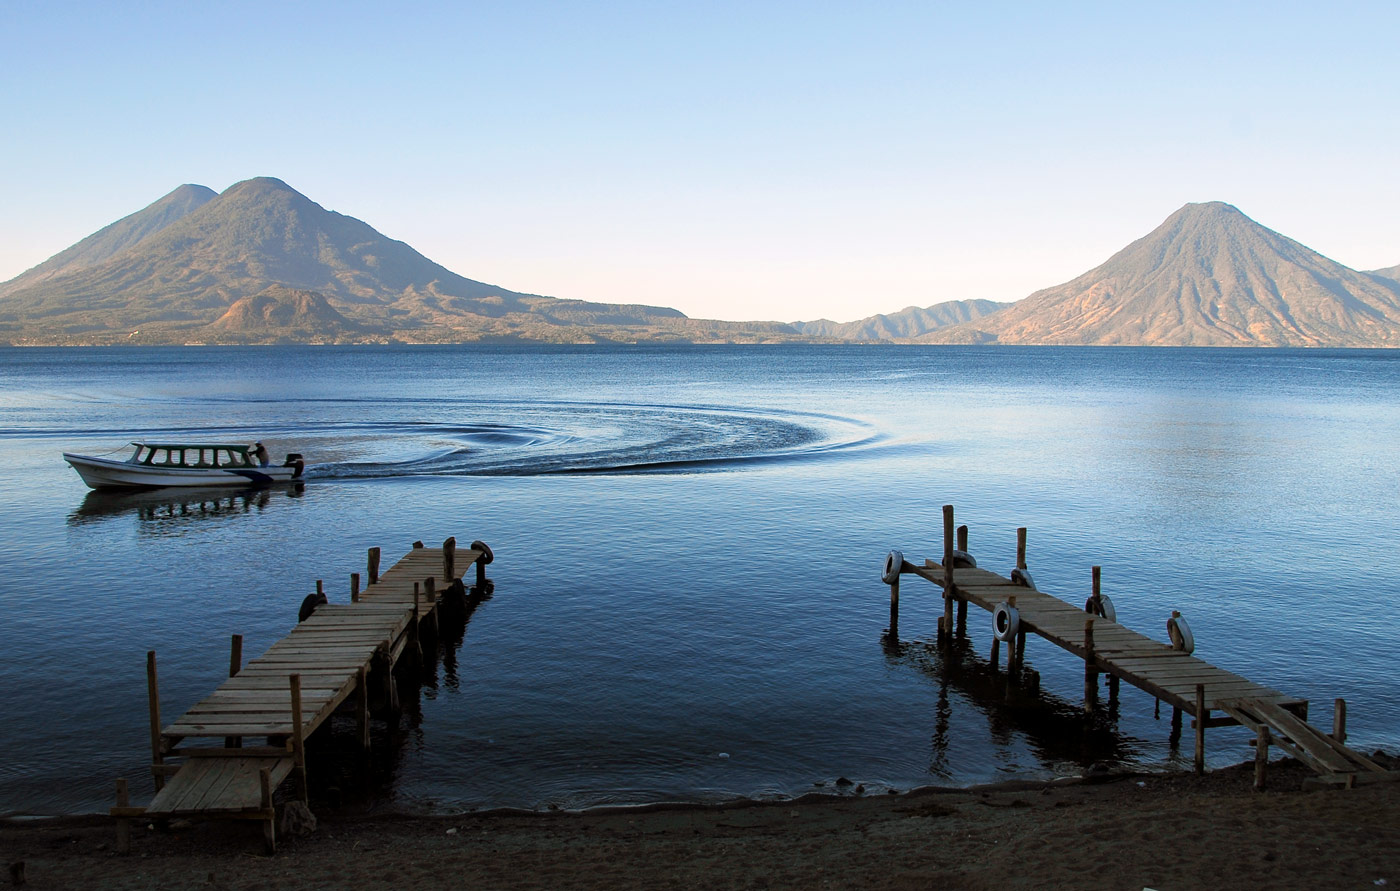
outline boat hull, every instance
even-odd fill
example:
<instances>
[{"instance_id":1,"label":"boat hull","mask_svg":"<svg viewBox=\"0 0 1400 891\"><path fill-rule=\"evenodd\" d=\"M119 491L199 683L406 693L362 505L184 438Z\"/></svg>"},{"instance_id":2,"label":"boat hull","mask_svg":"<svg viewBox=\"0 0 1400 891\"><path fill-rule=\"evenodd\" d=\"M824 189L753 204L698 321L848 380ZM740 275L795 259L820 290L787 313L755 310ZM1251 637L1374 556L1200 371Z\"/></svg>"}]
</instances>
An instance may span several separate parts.
<instances>
[{"instance_id":1,"label":"boat hull","mask_svg":"<svg viewBox=\"0 0 1400 891\"><path fill-rule=\"evenodd\" d=\"M75 470L87 485L95 489L134 488L254 486L290 481L296 478L296 468L289 466L279 466L227 468L187 468L151 466L64 453L63 457Z\"/></svg>"}]
</instances>

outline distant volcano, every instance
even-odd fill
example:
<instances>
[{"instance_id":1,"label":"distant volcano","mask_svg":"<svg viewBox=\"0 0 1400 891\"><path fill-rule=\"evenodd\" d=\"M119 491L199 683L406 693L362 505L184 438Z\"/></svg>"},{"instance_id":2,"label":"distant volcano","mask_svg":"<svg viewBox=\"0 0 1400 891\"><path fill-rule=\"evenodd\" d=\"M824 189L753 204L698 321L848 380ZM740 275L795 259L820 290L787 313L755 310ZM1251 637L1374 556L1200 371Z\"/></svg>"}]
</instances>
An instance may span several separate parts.
<instances>
[{"instance_id":1,"label":"distant volcano","mask_svg":"<svg viewBox=\"0 0 1400 891\"><path fill-rule=\"evenodd\" d=\"M525 294L465 278L424 257L403 242L388 238L360 220L324 209L278 179L263 177L240 182L218 195L201 186L184 185L148 207L104 229L0 287L0 335L21 342L92 343L115 342L229 342L400 340L450 342L486 339L585 342L608 340L731 340L800 339L795 329L780 323L730 323L688 319L677 310L655 306L590 303Z\"/></svg>"},{"instance_id":2,"label":"distant volcano","mask_svg":"<svg viewBox=\"0 0 1400 891\"><path fill-rule=\"evenodd\" d=\"M973 322L936 331L919 339L928 342L991 342L1015 344L1400 347L1400 283L1350 269L1251 220L1232 205L1212 202L1184 205L1153 232L1126 247L1103 264L1063 285L1038 291L1010 307Z\"/></svg>"}]
</instances>

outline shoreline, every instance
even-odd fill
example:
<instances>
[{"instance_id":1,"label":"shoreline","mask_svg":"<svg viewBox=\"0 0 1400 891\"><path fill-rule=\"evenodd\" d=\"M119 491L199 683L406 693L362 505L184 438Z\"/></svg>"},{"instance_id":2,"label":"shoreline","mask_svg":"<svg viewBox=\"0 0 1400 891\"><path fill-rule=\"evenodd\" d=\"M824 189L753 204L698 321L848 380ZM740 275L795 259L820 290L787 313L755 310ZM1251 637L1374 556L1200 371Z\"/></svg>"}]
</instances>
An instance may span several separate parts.
<instances>
[{"instance_id":1,"label":"shoreline","mask_svg":"<svg viewBox=\"0 0 1400 891\"><path fill-rule=\"evenodd\" d=\"M895 794L835 795L812 793L784 801L738 801L703 805L662 803L572 811L493 810L450 815L322 812L315 833L281 838L276 855L263 855L259 830L252 824L174 821L166 830L136 824L130 856L117 856L112 820L92 815L0 822L0 847L8 866L22 861L27 888L313 888L583 888L1029 888L1368 887L1400 883L1400 781L1314 791L1303 788L1312 771L1288 759L1271 762L1267 790L1252 790L1252 763L1195 773L1093 775L1046 782L1016 780L972 788L929 786Z\"/></svg>"}]
</instances>

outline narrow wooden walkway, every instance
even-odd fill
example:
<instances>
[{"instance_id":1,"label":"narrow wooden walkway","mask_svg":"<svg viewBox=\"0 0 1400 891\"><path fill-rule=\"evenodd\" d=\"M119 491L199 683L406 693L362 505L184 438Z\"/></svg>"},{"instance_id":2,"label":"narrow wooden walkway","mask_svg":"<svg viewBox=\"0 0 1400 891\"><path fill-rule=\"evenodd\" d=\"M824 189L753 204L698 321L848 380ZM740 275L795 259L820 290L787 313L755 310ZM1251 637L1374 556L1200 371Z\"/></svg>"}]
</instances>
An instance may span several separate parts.
<instances>
[{"instance_id":1,"label":"narrow wooden walkway","mask_svg":"<svg viewBox=\"0 0 1400 891\"><path fill-rule=\"evenodd\" d=\"M229 679L167 726L161 726L155 652L148 653L152 764L157 794L146 808L130 807L126 782L118 780L118 803L110 812L118 819L119 847L129 845L128 818L217 817L262 821L268 850L275 848L274 792L289 776L297 783L296 796L306 804L305 740L353 696L361 746L369 748L370 677L381 680L388 709L397 712L397 691L392 671L407 652L417 659L420 633L436 625L441 593L464 596L457 569L477 565L477 592L486 591L484 567L492 558L489 548L476 541L471 549L458 550L452 538L440 548L426 548L419 543L383 575L379 574L379 548L369 549L367 587L361 592L358 573L352 575L351 604L322 604L258 658L239 666L241 638L235 636ZM265 737L266 745L244 746L246 737ZM189 741L213 738L215 742L196 747Z\"/></svg>"},{"instance_id":2,"label":"narrow wooden walkway","mask_svg":"<svg viewBox=\"0 0 1400 891\"><path fill-rule=\"evenodd\" d=\"M1111 620L1031 587L1025 560L1025 529L1018 530L1016 581L978 567L966 550L966 526L954 530L952 506L944 506L944 558L939 564L927 559L921 567L904 560L901 552L890 552L885 579L891 586L890 634L897 635L900 574L914 574L943 588L944 612L939 621L939 638L953 634L955 604L960 628L965 625L966 604L970 603L1004 617L1009 606L1020 620L1013 639L1008 640L1008 667L1019 666L1027 634L1037 635L1084 660L1086 708L1093 706L1100 674L1108 675L1113 696L1119 678L1173 706L1173 734L1179 732L1182 713L1194 717L1196 769L1203 770L1206 728L1240 724L1256 732L1256 785L1263 786L1268 747L1274 744L1313 767L1325 780L1352 785L1358 773L1397 778L1400 774L1387 771L1345 745L1345 702L1337 699L1338 717L1330 736L1307 723L1309 701L1289 695L1208 663L1191 652L1150 638ZM1099 604L1098 571L1095 566L1092 604Z\"/></svg>"}]
</instances>

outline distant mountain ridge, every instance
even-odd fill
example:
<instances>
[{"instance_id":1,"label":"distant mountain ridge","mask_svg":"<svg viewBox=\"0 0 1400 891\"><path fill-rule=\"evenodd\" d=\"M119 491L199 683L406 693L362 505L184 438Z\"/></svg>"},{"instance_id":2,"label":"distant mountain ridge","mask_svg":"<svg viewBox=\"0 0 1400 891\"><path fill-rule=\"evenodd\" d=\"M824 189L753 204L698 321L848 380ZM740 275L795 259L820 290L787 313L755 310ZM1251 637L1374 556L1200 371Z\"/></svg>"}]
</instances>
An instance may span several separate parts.
<instances>
[{"instance_id":1,"label":"distant mountain ridge","mask_svg":"<svg viewBox=\"0 0 1400 891\"><path fill-rule=\"evenodd\" d=\"M234 184L222 193L187 184L0 285L0 341L18 344L536 341L566 343L631 342L668 343L846 342L1365 347L1400 346L1400 266L1358 273L1255 222L1229 204L1186 204L1150 233L1077 278L1010 304L962 299L844 322L740 322L694 319L665 306L597 303L521 293L460 276L355 218L327 210L276 178L260 177Z\"/></svg>"},{"instance_id":2,"label":"distant mountain ridge","mask_svg":"<svg viewBox=\"0 0 1400 891\"><path fill-rule=\"evenodd\" d=\"M1229 204L1213 202L1183 206L1152 232L1117 253L1105 263L1064 284L1039 291L1008 308L973 322L944 328L919 338L921 342L956 343L1208 346L1324 346L1355 347L1400 346L1400 282L1352 270L1257 223Z\"/></svg>"},{"instance_id":3,"label":"distant mountain ridge","mask_svg":"<svg viewBox=\"0 0 1400 891\"><path fill-rule=\"evenodd\" d=\"M894 341L913 338L944 327L977 319L1012 305L981 299L948 301L924 308L910 306L896 313L879 314L851 322L840 323L825 319L807 322L792 322L792 326L802 333L811 336L858 342Z\"/></svg>"}]
</instances>

